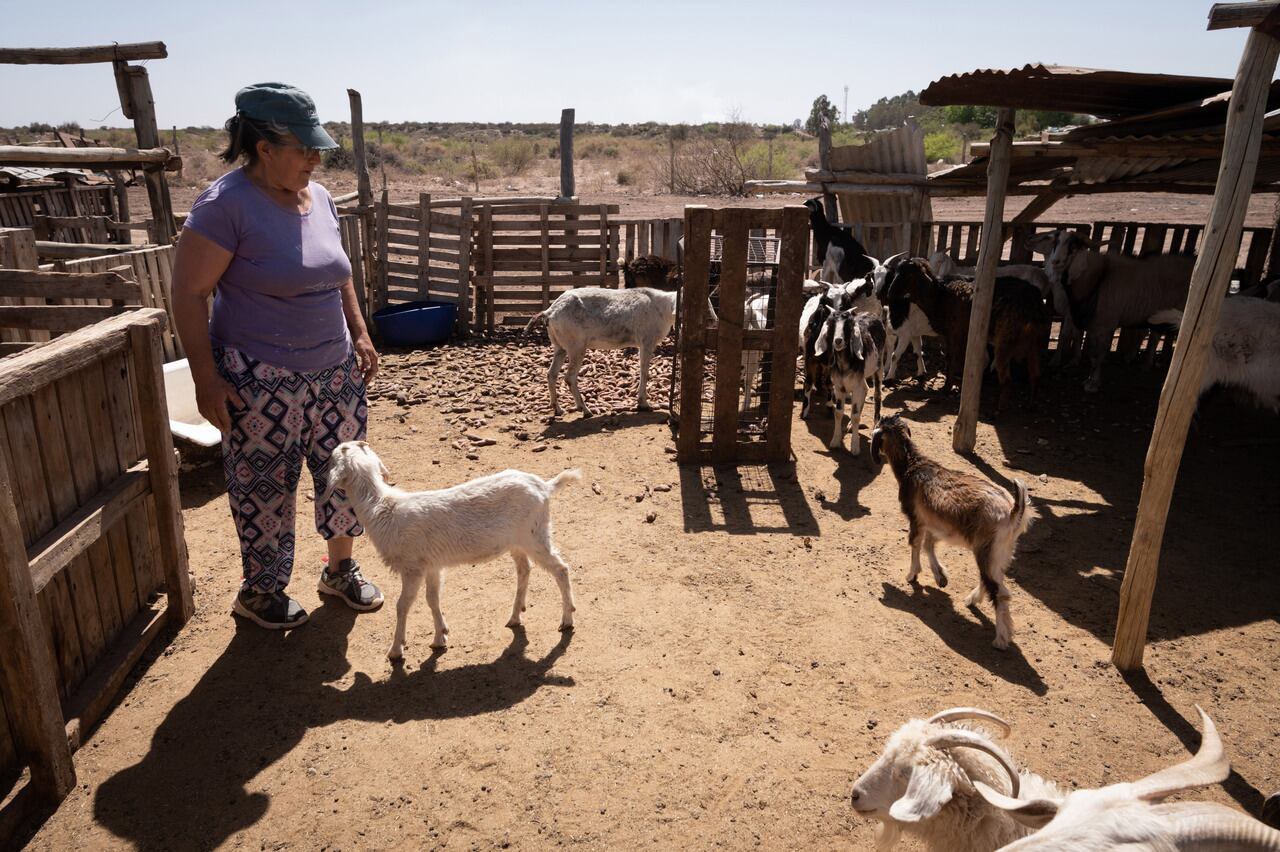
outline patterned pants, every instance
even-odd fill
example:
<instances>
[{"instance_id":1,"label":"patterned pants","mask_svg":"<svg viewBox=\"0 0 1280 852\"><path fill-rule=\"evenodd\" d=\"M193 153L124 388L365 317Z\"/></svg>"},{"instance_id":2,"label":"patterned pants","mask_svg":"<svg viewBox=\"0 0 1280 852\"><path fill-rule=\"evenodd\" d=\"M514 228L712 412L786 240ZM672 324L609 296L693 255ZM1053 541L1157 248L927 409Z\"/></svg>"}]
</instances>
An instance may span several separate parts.
<instances>
[{"instance_id":1,"label":"patterned pants","mask_svg":"<svg viewBox=\"0 0 1280 852\"><path fill-rule=\"evenodd\" d=\"M234 349L214 347L214 357L221 375L237 389L245 407L231 412L232 430L223 437L223 461L230 506L240 541L245 587L268 593L284 588L290 580L295 550L296 491L304 458L315 482L315 525L322 538L360 535L363 531L340 490L326 496L321 472L333 449L343 441L364 439L368 412L364 384L353 353L339 366L316 372L296 372L265 364Z\"/></svg>"}]
</instances>

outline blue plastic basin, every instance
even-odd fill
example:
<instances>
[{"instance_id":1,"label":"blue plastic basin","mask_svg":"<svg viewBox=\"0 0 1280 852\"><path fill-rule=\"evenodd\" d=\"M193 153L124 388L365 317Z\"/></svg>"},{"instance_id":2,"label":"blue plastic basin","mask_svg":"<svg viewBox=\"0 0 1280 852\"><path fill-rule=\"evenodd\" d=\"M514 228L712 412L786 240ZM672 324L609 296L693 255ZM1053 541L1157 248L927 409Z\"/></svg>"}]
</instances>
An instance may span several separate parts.
<instances>
[{"instance_id":1,"label":"blue plastic basin","mask_svg":"<svg viewBox=\"0 0 1280 852\"><path fill-rule=\"evenodd\" d=\"M457 305L453 303L426 301L414 301L385 308L373 314L373 319L383 343L391 346L410 347L444 342L451 336L456 321Z\"/></svg>"}]
</instances>

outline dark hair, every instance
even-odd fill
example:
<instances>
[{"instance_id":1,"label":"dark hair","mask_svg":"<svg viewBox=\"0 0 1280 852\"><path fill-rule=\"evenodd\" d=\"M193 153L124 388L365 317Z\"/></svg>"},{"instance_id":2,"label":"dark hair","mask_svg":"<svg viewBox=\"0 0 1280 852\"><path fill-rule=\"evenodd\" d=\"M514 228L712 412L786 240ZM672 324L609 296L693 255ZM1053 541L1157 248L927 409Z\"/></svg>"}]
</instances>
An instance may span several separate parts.
<instances>
[{"instance_id":1,"label":"dark hair","mask_svg":"<svg viewBox=\"0 0 1280 852\"><path fill-rule=\"evenodd\" d=\"M248 165L253 165L258 158L257 143L263 141L273 144L282 144L288 142L293 135L286 126L277 122L268 122L250 118L242 113L238 112L227 120L224 126L229 135L228 147L218 156L225 162L230 164L243 157Z\"/></svg>"}]
</instances>

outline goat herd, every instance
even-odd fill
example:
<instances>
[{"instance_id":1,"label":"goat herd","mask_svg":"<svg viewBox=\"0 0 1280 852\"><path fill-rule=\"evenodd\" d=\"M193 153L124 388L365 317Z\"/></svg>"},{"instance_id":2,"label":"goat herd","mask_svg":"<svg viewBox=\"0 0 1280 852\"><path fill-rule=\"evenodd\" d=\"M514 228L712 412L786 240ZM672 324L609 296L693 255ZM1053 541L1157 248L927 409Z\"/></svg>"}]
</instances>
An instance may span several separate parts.
<instances>
[{"instance_id":1,"label":"goat herd","mask_svg":"<svg viewBox=\"0 0 1280 852\"><path fill-rule=\"evenodd\" d=\"M940 336L946 356L946 387L962 374L973 282L944 257L871 259L848 231L828 223L818 202L811 200L812 228L824 265L819 279L805 282L808 295L799 330L804 358L803 418L825 397L835 412L831 448L843 446L843 404L851 405L852 454L858 454L861 411L870 385L877 391L877 418L870 442L873 461L887 461L897 480L912 555L908 583L918 580L922 549L938 586L949 579L933 548L938 541L962 544L972 551L981 574L966 603L990 599L996 608L996 648L1007 649L1013 633L1005 570L1032 515L1026 488L1016 481L1014 494L985 479L944 467L919 452L901 416L878 417L880 380L892 377L908 348L915 347L918 374L924 374L921 338ZM1010 725L987 710L958 708L904 723L851 789L854 811L879 820L878 847L889 848L905 830L935 850L1280 849L1280 832L1241 812L1212 803L1162 803L1171 794L1225 780L1230 769L1213 722L1200 710L1204 738L1195 757L1135 782L1067 793L1023 767L986 731L1009 735ZM379 554L403 580L390 659L402 658L408 611L423 584L434 622L433 648L445 648L449 630L439 606L443 569L511 553L518 580L510 625L520 625L532 560L553 575L562 596L561 630L573 630L575 606L568 567L550 538L550 500L561 487L580 478L572 469L548 480L512 469L438 491L407 493L386 483L386 470L368 444L352 441L333 451L327 487L344 489ZM1078 350L1082 330L1093 366L1085 390L1097 391L1103 362L1117 327L1176 326L1189 286L1191 259L1171 256L1132 258L1106 254L1077 233L1062 231L1036 235L1031 246L1046 257L1045 267L1003 266L996 283L990 337L1002 408L1007 404L1012 364L1023 363L1033 392L1055 312L1063 317L1056 358ZM545 325L554 351L548 376L552 411L562 414L555 386L564 363L576 407L590 415L577 384L585 350L637 347L640 354L639 407L647 409L646 374L655 348L670 332L676 315L678 274L658 258L642 258L627 268L627 289L578 288L566 292L529 324ZM1232 296L1223 307L1204 383L1242 386L1264 405L1280 411L1280 302L1267 299ZM765 328L769 292L756 292L746 298L744 328ZM752 396L756 370L746 362L744 408Z\"/></svg>"}]
</instances>

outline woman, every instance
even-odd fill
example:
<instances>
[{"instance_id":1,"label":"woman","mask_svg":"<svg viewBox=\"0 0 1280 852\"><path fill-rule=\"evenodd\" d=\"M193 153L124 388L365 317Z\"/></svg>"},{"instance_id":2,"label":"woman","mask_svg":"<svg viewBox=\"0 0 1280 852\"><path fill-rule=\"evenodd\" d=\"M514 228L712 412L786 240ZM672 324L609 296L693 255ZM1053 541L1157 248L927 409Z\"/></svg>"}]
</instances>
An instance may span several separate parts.
<instances>
[{"instance_id":1,"label":"woman","mask_svg":"<svg viewBox=\"0 0 1280 852\"><path fill-rule=\"evenodd\" d=\"M242 554L243 581L232 611L270 630L295 627L307 621L307 612L285 592L293 568L296 491L304 458L316 483L315 528L328 543L328 564L321 574L318 591L337 596L359 612L378 608L384 599L379 589L364 579L352 555L353 537L363 532L342 493L325 490L322 470L333 448L343 441L364 438L367 418L366 385L377 374L378 358L357 304L350 264L341 244L336 208L326 189L309 179L320 161L320 150L339 147L320 125L312 99L303 91L275 82L241 88L235 97L236 113L225 125L231 139L222 160L244 164L213 182L194 203L179 242L174 272L173 315L191 367L200 413L221 431L225 478Z\"/></svg>"}]
</instances>

